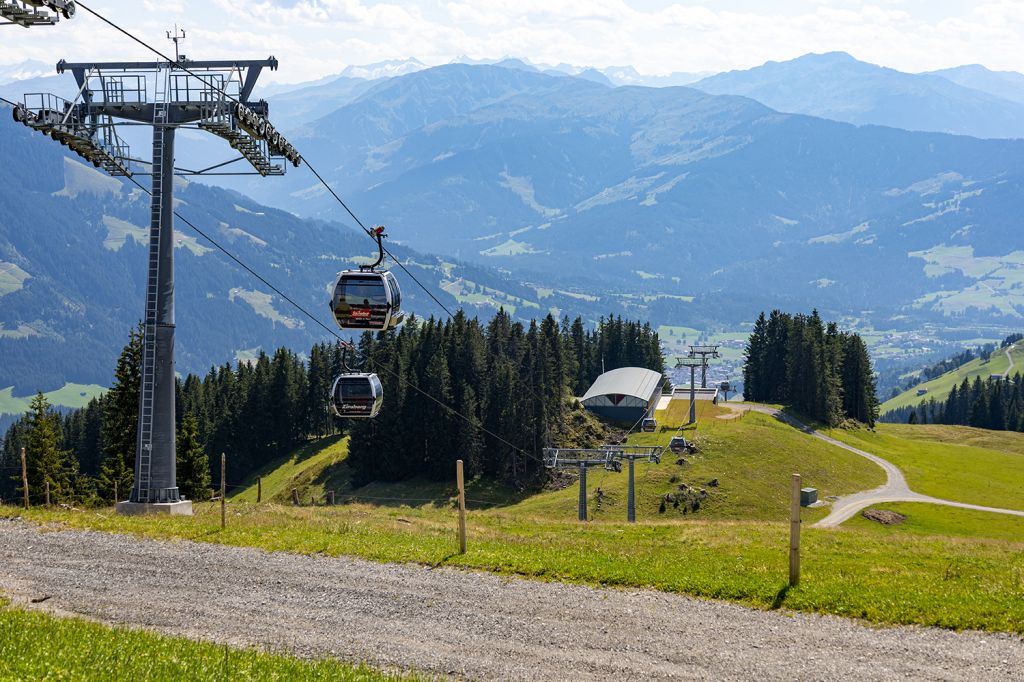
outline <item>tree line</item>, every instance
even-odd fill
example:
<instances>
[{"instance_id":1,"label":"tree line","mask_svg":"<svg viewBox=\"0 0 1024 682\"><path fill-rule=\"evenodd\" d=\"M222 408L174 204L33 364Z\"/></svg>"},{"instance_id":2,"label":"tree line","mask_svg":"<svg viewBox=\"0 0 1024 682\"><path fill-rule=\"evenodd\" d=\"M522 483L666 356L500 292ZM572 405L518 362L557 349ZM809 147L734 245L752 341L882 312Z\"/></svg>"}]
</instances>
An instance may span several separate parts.
<instances>
[{"instance_id":1,"label":"tree line","mask_svg":"<svg viewBox=\"0 0 1024 682\"><path fill-rule=\"evenodd\" d=\"M523 325L501 310L485 325L458 312L451 320L404 325L400 330L361 338L360 352L388 385L384 409L377 418L352 424L349 457L357 485L372 480L396 480L416 476L442 480L450 477L456 459L463 459L468 476L486 475L520 486L529 486L543 478L542 449L547 446L595 447L605 434L571 397L582 394L604 369L641 365L662 373L664 369L657 333L647 325L611 317L601 320L595 329L586 329L581 318L557 320L552 316Z\"/></svg>"},{"instance_id":2,"label":"tree line","mask_svg":"<svg viewBox=\"0 0 1024 682\"><path fill-rule=\"evenodd\" d=\"M400 330L362 336L357 343L361 364L378 373L385 387L385 407L375 420L340 420L328 410L330 388L346 364L357 364L338 343L316 343L304 358L285 348L212 368L203 376L192 374L176 381L178 484L187 499L200 500L210 497L211 467L225 452L228 484L236 485L306 441L340 433L351 433L350 458L358 483L418 476L449 478L456 458L465 460L468 475L489 474L520 485L533 485L543 476L537 459L545 445L592 444L604 434L569 398L582 394L603 368L637 365L664 371L658 336L649 325L610 316L589 329L581 318L556 320L552 315L524 326L502 310L486 325L461 313L448 321L410 319ZM0 465L0 499L9 500L20 494L20 447L26 447L31 497L38 503L48 481L54 501L85 504L111 501L116 489L124 500L133 483L142 352L142 327L133 329L117 362L113 387L83 408L60 415L40 393L33 399L31 409L5 432Z\"/></svg>"},{"instance_id":3,"label":"tree line","mask_svg":"<svg viewBox=\"0 0 1024 682\"><path fill-rule=\"evenodd\" d=\"M756 322L745 349L744 398L751 401L786 404L833 427L848 418L873 426L878 414L878 402L875 392L875 379L867 346L858 334L840 331L834 322L825 324L816 310L809 315L783 313L774 309L767 318L762 311Z\"/></svg>"},{"instance_id":4,"label":"tree line","mask_svg":"<svg viewBox=\"0 0 1024 682\"><path fill-rule=\"evenodd\" d=\"M938 400L933 397L916 406L907 406L887 412L879 419L883 422L962 425L995 430L1024 431L1024 375L1019 373L1011 378L989 378L984 380L978 375L972 383L967 377L958 385L954 385L945 400Z\"/></svg>"}]
</instances>

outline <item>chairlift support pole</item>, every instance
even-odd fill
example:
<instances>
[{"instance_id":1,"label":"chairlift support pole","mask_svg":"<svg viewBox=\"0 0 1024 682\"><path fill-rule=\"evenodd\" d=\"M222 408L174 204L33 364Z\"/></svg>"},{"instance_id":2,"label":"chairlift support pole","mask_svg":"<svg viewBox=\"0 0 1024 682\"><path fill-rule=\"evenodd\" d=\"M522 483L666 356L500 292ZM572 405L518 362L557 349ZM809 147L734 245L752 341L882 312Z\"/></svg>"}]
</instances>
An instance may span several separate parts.
<instances>
[{"instance_id":1,"label":"chairlift support pole","mask_svg":"<svg viewBox=\"0 0 1024 682\"><path fill-rule=\"evenodd\" d=\"M587 503L587 467L586 463L581 461L579 464L579 486L578 509L578 520L584 522L588 520Z\"/></svg>"},{"instance_id":2,"label":"chairlift support pole","mask_svg":"<svg viewBox=\"0 0 1024 682\"><path fill-rule=\"evenodd\" d=\"M636 519L635 508L635 460L631 458L628 461L628 481L627 504L627 521L634 524Z\"/></svg>"},{"instance_id":3,"label":"chairlift support pole","mask_svg":"<svg viewBox=\"0 0 1024 682\"><path fill-rule=\"evenodd\" d=\"M47 95L25 96L38 99L40 105L33 110L23 105L15 109L15 118L40 132L65 139L76 152L114 175L132 176L130 153L113 132L111 142L99 136L102 121L116 119L153 127L152 186L149 252L134 483L128 502L118 504L118 512L166 511L153 505L165 505L171 514L191 513L190 503L183 502L176 482L175 419L174 212L174 145L176 128L192 124L228 140L260 175L283 175L285 163L274 164L275 158L298 164L302 159L265 118L268 104L249 100L262 69L277 69L278 60L194 61L177 52L184 33L174 35L175 61L137 62L70 63L62 59L57 65L57 73L71 72L79 88L74 103ZM230 98L225 88L237 86Z\"/></svg>"},{"instance_id":4,"label":"chairlift support pole","mask_svg":"<svg viewBox=\"0 0 1024 682\"><path fill-rule=\"evenodd\" d=\"M621 471L621 464L613 456L614 452L608 449L544 448L543 452L545 466L552 469L578 467L579 474L578 520L584 522L588 520L586 483L587 469L591 467L600 466L612 471Z\"/></svg>"},{"instance_id":5,"label":"chairlift support pole","mask_svg":"<svg viewBox=\"0 0 1024 682\"><path fill-rule=\"evenodd\" d=\"M702 358L698 358L692 356L685 358L679 358L677 362L677 369L685 367L689 367L690 371L690 391L689 424L696 424L696 416L695 403L696 397L695 374L696 368L706 366L706 360Z\"/></svg>"},{"instance_id":6,"label":"chairlift support pole","mask_svg":"<svg viewBox=\"0 0 1024 682\"><path fill-rule=\"evenodd\" d=\"M663 448L659 446L635 446L621 445L619 446L605 446L605 450L609 452L611 460L628 460L627 516L628 523L636 523L635 502L635 462L640 459L655 463L660 463L660 458Z\"/></svg>"},{"instance_id":7,"label":"chairlift support pole","mask_svg":"<svg viewBox=\"0 0 1024 682\"><path fill-rule=\"evenodd\" d=\"M701 388L707 388L707 376L708 360L721 357L718 350L719 344L712 345L690 345L689 358L700 358L702 362L701 366L702 376Z\"/></svg>"}]
</instances>

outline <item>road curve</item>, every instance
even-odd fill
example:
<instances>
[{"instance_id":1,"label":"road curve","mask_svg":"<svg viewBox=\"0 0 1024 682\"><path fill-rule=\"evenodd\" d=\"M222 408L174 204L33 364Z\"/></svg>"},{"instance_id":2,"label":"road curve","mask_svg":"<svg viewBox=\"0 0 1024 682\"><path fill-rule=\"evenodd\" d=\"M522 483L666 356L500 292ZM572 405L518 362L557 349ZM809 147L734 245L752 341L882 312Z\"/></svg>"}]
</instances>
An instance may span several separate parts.
<instances>
[{"instance_id":1,"label":"road curve","mask_svg":"<svg viewBox=\"0 0 1024 682\"><path fill-rule=\"evenodd\" d=\"M831 512L812 526L821 528L836 527L867 507L878 504L898 502L920 502L1024 517L1024 511L983 506L943 499L916 493L910 489L902 472L896 465L874 454L858 449L811 428L792 416L776 408L751 403L723 403L724 407L734 411L753 411L769 415L811 436L870 460L882 468L886 474L886 483L878 488L839 497L833 501Z\"/></svg>"}]
</instances>

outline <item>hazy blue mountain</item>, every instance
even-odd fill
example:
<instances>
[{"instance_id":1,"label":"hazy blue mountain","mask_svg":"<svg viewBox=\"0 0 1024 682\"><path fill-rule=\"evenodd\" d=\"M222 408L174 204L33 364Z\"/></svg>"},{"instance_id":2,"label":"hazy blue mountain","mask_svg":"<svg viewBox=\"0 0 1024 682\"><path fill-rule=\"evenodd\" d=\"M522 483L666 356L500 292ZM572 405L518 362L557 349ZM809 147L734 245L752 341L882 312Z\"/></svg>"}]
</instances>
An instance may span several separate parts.
<instances>
[{"instance_id":1,"label":"hazy blue mountain","mask_svg":"<svg viewBox=\"0 0 1024 682\"><path fill-rule=\"evenodd\" d=\"M8 65L0 65L0 85L4 85L10 82L20 80L26 80L43 76L53 74L55 70L54 64L50 64L37 60L27 60L16 64Z\"/></svg>"},{"instance_id":2,"label":"hazy blue mountain","mask_svg":"<svg viewBox=\"0 0 1024 682\"><path fill-rule=\"evenodd\" d=\"M749 98L711 95L689 88L607 87L587 81L487 66L448 65L385 81L314 125L312 135L299 141L310 159L365 220L387 223L395 235L414 248L447 253L514 272L602 281L595 293L632 292L651 315L666 315L666 301L718 296L720 319L748 319L756 301L825 308L880 320L1018 319L1024 310L1024 255L1019 248L1018 195L1024 175L1024 142L909 132L894 128L852 125L805 116L781 114ZM336 219L340 209L301 171L283 180L284 190L263 197L294 212Z\"/></svg>"},{"instance_id":3,"label":"hazy blue mountain","mask_svg":"<svg viewBox=\"0 0 1024 682\"><path fill-rule=\"evenodd\" d=\"M370 80L345 76L337 76L327 81L265 95L273 104L270 110L271 119L277 128L288 133L299 130L305 123L319 118L349 103L378 83L380 79ZM257 96L263 97L265 93L259 92Z\"/></svg>"},{"instance_id":4,"label":"hazy blue mountain","mask_svg":"<svg viewBox=\"0 0 1024 682\"><path fill-rule=\"evenodd\" d=\"M1011 71L992 71L981 65L976 64L962 66L930 72L933 75L939 76L957 84L994 95L1005 99L1024 104L1024 74Z\"/></svg>"},{"instance_id":5,"label":"hazy blue mountain","mask_svg":"<svg viewBox=\"0 0 1024 682\"><path fill-rule=\"evenodd\" d=\"M428 68L425 64L414 58L396 60L388 60L366 65L350 65L343 70L340 75L349 78L356 78L366 80L373 80L404 75Z\"/></svg>"},{"instance_id":6,"label":"hazy blue mountain","mask_svg":"<svg viewBox=\"0 0 1024 682\"><path fill-rule=\"evenodd\" d=\"M860 125L869 124L885 125L909 130L943 132L986 138L1024 138L1024 104L960 85L940 76L928 74L910 74L858 61L846 53L834 52L825 54L810 54L785 62L769 62L753 69L723 73L700 80L692 86L710 94L739 95L749 97L780 111L807 114Z\"/></svg>"},{"instance_id":7,"label":"hazy blue mountain","mask_svg":"<svg viewBox=\"0 0 1024 682\"><path fill-rule=\"evenodd\" d=\"M67 382L108 384L129 327L142 317L149 207L149 197L125 180L111 178L79 162L56 143L12 121L9 108L0 107L0 391L13 384L16 395L57 388ZM211 365L284 344L301 351L315 341L334 338L229 260L184 224L179 224L176 257L178 372L205 371ZM333 328L327 305L335 272L376 253L373 242L364 235L330 222L302 219L281 210L264 207L239 194L181 180L176 193L177 210ZM409 270L451 309L463 304L471 314L489 315L501 304L522 319L545 314L550 309L582 312L592 319L610 311L625 312L621 303L583 300L548 287L542 300L535 287L487 268L415 252L394 242L390 249L408 263ZM405 309L424 317L443 311L400 270Z\"/></svg>"},{"instance_id":8,"label":"hazy blue mountain","mask_svg":"<svg viewBox=\"0 0 1024 682\"><path fill-rule=\"evenodd\" d=\"M696 73L675 72L665 75L654 75L640 74L633 66L617 66L605 68L601 70L610 80L614 85L633 85L651 87L665 87L689 85L713 74L708 72Z\"/></svg>"}]
</instances>

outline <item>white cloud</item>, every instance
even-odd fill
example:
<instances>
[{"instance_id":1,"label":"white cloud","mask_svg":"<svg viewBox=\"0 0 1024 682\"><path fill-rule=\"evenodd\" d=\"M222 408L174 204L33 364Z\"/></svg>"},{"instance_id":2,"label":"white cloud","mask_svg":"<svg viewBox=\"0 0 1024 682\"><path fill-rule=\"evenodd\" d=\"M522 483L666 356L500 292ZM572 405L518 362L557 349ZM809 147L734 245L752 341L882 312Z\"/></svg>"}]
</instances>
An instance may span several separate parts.
<instances>
[{"instance_id":1,"label":"white cloud","mask_svg":"<svg viewBox=\"0 0 1024 682\"><path fill-rule=\"evenodd\" d=\"M462 53L478 59L514 55L545 63L568 62L602 67L629 64L646 73L717 71L755 66L769 60L784 60L809 52L845 50L861 59L907 71L928 70L966 63L982 63L991 68L1024 71L1024 4L1018 0L984 0L972 3L913 0L779 0L756 3L745 0L720 0L714 3L695 0L412 0L408 2L364 0L158 0L96 0L96 10L163 50L172 50L163 33L176 23L189 33L182 50L195 58L258 58L273 54L281 61L281 72L267 76L288 81L307 80L338 72L348 65L415 56L429 64L445 63ZM142 48L81 10L74 19L53 27L6 31L0 44L0 66L35 58L51 64L63 57L79 60L139 59L148 56Z\"/></svg>"}]
</instances>

